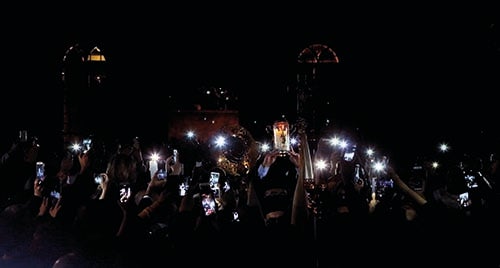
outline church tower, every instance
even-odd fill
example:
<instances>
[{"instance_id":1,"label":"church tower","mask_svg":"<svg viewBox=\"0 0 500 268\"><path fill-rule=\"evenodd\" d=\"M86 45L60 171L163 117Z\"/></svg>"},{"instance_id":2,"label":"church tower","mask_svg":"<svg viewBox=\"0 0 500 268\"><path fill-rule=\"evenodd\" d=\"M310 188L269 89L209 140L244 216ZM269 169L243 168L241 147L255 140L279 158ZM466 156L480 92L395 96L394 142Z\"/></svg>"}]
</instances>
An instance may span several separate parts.
<instances>
[{"instance_id":1,"label":"church tower","mask_svg":"<svg viewBox=\"0 0 500 268\"><path fill-rule=\"evenodd\" d=\"M63 68L61 77L63 84L64 95L63 116L63 138L65 143L92 134L96 129L101 128L104 122L104 118L95 117L96 111L91 109L97 109L102 106L106 88L106 59L97 46L87 51L78 44L67 49L63 58Z\"/></svg>"}]
</instances>

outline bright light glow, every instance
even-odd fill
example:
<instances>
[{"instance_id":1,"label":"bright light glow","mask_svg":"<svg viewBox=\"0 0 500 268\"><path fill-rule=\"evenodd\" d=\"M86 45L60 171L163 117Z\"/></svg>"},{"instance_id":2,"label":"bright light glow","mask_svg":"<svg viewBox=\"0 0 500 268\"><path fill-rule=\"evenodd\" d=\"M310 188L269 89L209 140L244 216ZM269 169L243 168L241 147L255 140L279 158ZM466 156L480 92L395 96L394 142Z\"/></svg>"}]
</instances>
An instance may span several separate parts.
<instances>
[{"instance_id":1,"label":"bright light glow","mask_svg":"<svg viewBox=\"0 0 500 268\"><path fill-rule=\"evenodd\" d=\"M439 163L437 162L433 162L432 165L433 168L438 168L439 167Z\"/></svg>"},{"instance_id":2,"label":"bright light glow","mask_svg":"<svg viewBox=\"0 0 500 268\"><path fill-rule=\"evenodd\" d=\"M265 143L261 145L260 148L262 152L266 152L270 150L271 146L269 144Z\"/></svg>"},{"instance_id":3,"label":"bright light glow","mask_svg":"<svg viewBox=\"0 0 500 268\"><path fill-rule=\"evenodd\" d=\"M226 140L224 136L218 136L215 141L215 143L217 147L221 147L225 146L226 142Z\"/></svg>"},{"instance_id":4,"label":"bright light glow","mask_svg":"<svg viewBox=\"0 0 500 268\"><path fill-rule=\"evenodd\" d=\"M378 172L383 171L385 169L385 165L384 163L379 161L380 162L375 162L373 166L374 170Z\"/></svg>"},{"instance_id":5,"label":"bright light glow","mask_svg":"<svg viewBox=\"0 0 500 268\"><path fill-rule=\"evenodd\" d=\"M440 144L439 148L441 152L445 152L449 150L449 146L447 144L443 143L441 144Z\"/></svg>"},{"instance_id":6,"label":"bright light glow","mask_svg":"<svg viewBox=\"0 0 500 268\"><path fill-rule=\"evenodd\" d=\"M340 139L337 137L332 137L334 138L330 139L330 141L329 141L332 146L336 146L340 144Z\"/></svg>"},{"instance_id":7,"label":"bright light glow","mask_svg":"<svg viewBox=\"0 0 500 268\"><path fill-rule=\"evenodd\" d=\"M75 143L70 146L71 150L75 152L80 151L82 147L79 145L81 144Z\"/></svg>"},{"instance_id":8,"label":"bright light glow","mask_svg":"<svg viewBox=\"0 0 500 268\"><path fill-rule=\"evenodd\" d=\"M339 146L344 149L345 148L348 146L348 142L344 140L340 141L340 142Z\"/></svg>"},{"instance_id":9,"label":"bright light glow","mask_svg":"<svg viewBox=\"0 0 500 268\"><path fill-rule=\"evenodd\" d=\"M326 169L328 166L328 165L327 161L323 160L318 160L317 162L316 160L315 166L317 169L322 170Z\"/></svg>"},{"instance_id":10,"label":"bright light glow","mask_svg":"<svg viewBox=\"0 0 500 268\"><path fill-rule=\"evenodd\" d=\"M158 153L154 152L150 157L151 161L158 161L160 158Z\"/></svg>"},{"instance_id":11,"label":"bright light glow","mask_svg":"<svg viewBox=\"0 0 500 268\"><path fill-rule=\"evenodd\" d=\"M190 139L195 137L195 135L194 131L190 131L192 130L188 131L187 131L186 135L189 139L190 137Z\"/></svg>"},{"instance_id":12,"label":"bright light glow","mask_svg":"<svg viewBox=\"0 0 500 268\"><path fill-rule=\"evenodd\" d=\"M291 138L290 142L293 146L294 145L298 144L298 139L294 138Z\"/></svg>"},{"instance_id":13,"label":"bright light glow","mask_svg":"<svg viewBox=\"0 0 500 268\"><path fill-rule=\"evenodd\" d=\"M369 148L370 149L367 149L366 153L368 156L372 156L374 154L374 150Z\"/></svg>"}]
</instances>

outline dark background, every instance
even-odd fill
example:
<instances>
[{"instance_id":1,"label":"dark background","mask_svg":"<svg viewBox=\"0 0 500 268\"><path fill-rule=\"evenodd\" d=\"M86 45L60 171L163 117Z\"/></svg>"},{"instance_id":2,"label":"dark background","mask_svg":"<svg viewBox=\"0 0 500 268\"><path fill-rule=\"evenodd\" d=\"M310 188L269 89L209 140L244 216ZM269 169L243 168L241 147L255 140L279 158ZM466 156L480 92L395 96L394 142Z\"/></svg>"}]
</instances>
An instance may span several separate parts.
<instances>
[{"instance_id":1,"label":"dark background","mask_svg":"<svg viewBox=\"0 0 500 268\"><path fill-rule=\"evenodd\" d=\"M61 72L64 53L70 46L78 44L87 49L98 46L108 59L108 79L107 96L112 96L105 105L88 104L88 112L109 119L109 135L151 135L164 132L166 112L173 101L183 107L189 107L201 87L226 88L237 96L242 124L258 136L263 132L263 125L270 124L284 114L293 119L293 110L280 105L282 98L290 98L287 89L296 87L297 58L301 50L312 44L325 44L336 52L340 62L334 66L318 66L318 78L322 82L313 91L316 112L330 119L333 126L355 129L368 139L385 147L389 152L434 149L437 142L448 141L472 148L498 142L496 126L498 115L496 92L499 86L500 54L498 15L492 6L478 4L426 5L363 4L343 5L314 3L276 6L240 3L241 6L188 4L184 6L157 5L142 3L111 5L82 3L47 6L43 4L9 8L11 16L2 18L2 102L1 119L4 138L16 137L19 129L28 129L35 135L49 139L62 129L62 95Z\"/></svg>"}]
</instances>

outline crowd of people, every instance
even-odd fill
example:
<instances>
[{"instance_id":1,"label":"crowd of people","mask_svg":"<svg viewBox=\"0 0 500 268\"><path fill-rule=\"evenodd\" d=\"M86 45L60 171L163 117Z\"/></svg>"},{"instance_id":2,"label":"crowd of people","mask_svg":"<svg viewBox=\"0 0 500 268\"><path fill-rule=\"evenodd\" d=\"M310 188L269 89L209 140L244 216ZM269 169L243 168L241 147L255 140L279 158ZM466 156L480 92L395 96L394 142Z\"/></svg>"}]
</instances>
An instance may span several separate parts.
<instances>
[{"instance_id":1,"label":"crowd of people","mask_svg":"<svg viewBox=\"0 0 500 268\"><path fill-rule=\"evenodd\" d=\"M488 160L464 152L442 162L439 170L424 158L410 168L386 165L380 173L373 174L370 159L357 152L355 156L346 157L342 149L329 154L329 168L324 183L309 183L304 176L304 148L299 145L286 150L261 151L243 170L229 170L222 166L208 144L162 141L159 151L165 157L155 163L155 171L146 156L150 148L145 148L137 138L110 145L97 139L79 149L72 148L67 144L61 148L45 148L35 139L16 140L2 155L0 166L0 267L146 267L156 265L202 265L206 267L229 267L253 265L278 267L300 264L305 267L358 267L362 265L383 265L391 267L422 265L460 266L471 261L479 267L498 267L499 220L498 159L494 153Z\"/></svg>"}]
</instances>

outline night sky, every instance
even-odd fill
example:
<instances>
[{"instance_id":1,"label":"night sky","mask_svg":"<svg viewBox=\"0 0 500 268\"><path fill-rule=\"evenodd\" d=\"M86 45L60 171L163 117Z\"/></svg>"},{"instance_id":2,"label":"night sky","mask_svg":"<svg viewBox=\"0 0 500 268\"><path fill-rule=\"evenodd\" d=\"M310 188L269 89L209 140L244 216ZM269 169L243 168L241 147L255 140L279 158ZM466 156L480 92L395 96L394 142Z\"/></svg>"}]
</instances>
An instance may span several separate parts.
<instances>
[{"instance_id":1,"label":"night sky","mask_svg":"<svg viewBox=\"0 0 500 268\"><path fill-rule=\"evenodd\" d=\"M312 44L325 44L336 52L340 62L334 66L317 66L322 83L312 94L319 102L330 101L328 108L321 108L319 112L326 113L334 125L355 128L371 139L395 149L417 140L418 146L452 137L462 141L469 137L489 137L497 134L493 122L499 117L495 92L499 87L500 56L499 17L490 6L427 6L423 4L416 6L367 4L359 6L327 6L311 4L288 6L167 6L110 6L90 5L55 7L52 13L37 12L39 7L13 9L13 19L2 18L2 63L4 68L0 75L3 81L1 118L5 138L16 136L19 129L29 129L40 136L59 131L62 127L61 110L62 87L60 77L64 53L71 45L79 44L87 50L97 45L108 58L109 94L117 97L105 107L95 107L89 103L90 109L102 117L121 115L115 130L133 121L141 130L161 123L165 107L171 98L188 104L200 87L222 87L234 93L238 98L242 123L252 131L254 121L271 123L280 117L284 109L278 105L280 96L287 97L287 88L296 87L297 58L301 50Z\"/></svg>"}]
</instances>

